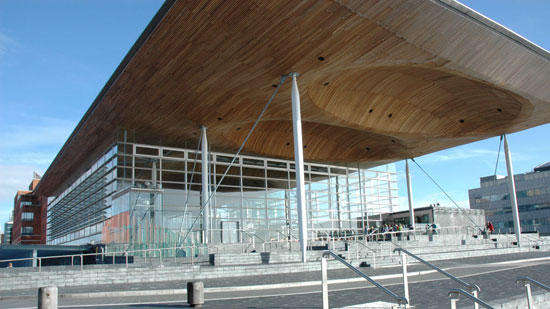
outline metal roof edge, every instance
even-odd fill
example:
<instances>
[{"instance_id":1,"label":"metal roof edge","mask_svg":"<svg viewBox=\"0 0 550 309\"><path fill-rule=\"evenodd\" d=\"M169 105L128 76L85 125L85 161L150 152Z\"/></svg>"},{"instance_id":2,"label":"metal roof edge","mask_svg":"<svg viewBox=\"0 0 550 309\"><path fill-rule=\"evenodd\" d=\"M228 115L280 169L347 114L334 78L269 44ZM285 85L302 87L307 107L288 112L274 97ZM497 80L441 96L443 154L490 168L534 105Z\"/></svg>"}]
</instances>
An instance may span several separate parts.
<instances>
[{"instance_id":1,"label":"metal roof edge","mask_svg":"<svg viewBox=\"0 0 550 309\"><path fill-rule=\"evenodd\" d=\"M465 16L494 31L523 46L547 60L550 60L550 51L549 51L530 41L524 37L482 14L455 0L431 0L431 1L439 4L449 9Z\"/></svg>"},{"instance_id":2,"label":"metal roof edge","mask_svg":"<svg viewBox=\"0 0 550 309\"><path fill-rule=\"evenodd\" d=\"M92 104L81 119L56 156L42 177L34 191L39 192L41 184L46 183L47 181L48 175L52 167L63 154L71 142L73 138L77 135L81 128L91 116L107 92L118 79L123 71L139 50L148 39L152 33L164 18L166 14L177 0L166 0L154 16L120 63L94 100Z\"/></svg>"}]
</instances>

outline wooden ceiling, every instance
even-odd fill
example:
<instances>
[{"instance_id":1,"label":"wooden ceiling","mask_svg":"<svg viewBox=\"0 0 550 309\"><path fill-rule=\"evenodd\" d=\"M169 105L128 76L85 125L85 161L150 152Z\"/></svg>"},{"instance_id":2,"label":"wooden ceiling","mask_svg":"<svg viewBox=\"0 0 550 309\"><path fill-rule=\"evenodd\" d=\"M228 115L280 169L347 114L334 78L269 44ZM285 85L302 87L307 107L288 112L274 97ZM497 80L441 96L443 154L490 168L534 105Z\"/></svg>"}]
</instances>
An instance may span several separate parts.
<instances>
[{"instance_id":1,"label":"wooden ceiling","mask_svg":"<svg viewBox=\"0 0 550 309\"><path fill-rule=\"evenodd\" d=\"M474 13L464 14L465 8L449 0L355 0L341 1L317 0L237 1L215 0L211 1L167 1L116 71L66 143L42 179L40 187L44 195L52 195L72 178L66 171L76 171L97 151L120 129L126 129L141 140L172 146L187 146L196 144L200 125L206 125L212 150L234 152L240 145L283 74L299 71L298 83L301 94L305 160L312 161L372 166L416 156L550 122L550 55L498 25L491 24ZM293 159L290 86L288 81L283 86L242 152L248 154Z\"/></svg>"}]
</instances>

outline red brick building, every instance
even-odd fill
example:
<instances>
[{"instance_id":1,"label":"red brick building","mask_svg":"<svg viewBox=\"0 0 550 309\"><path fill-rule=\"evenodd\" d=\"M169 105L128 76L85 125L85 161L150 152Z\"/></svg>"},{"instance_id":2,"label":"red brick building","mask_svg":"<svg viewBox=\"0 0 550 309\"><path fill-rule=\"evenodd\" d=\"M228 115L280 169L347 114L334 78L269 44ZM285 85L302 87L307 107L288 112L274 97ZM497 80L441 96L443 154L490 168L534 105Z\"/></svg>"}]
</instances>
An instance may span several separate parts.
<instances>
[{"instance_id":1,"label":"red brick building","mask_svg":"<svg viewBox=\"0 0 550 309\"><path fill-rule=\"evenodd\" d=\"M46 240L46 206L47 204L45 198L41 197L36 194L35 189L40 181L40 177L36 173L34 178L30 184L28 190L22 190L18 191L14 199L13 224L11 244L45 244Z\"/></svg>"}]
</instances>

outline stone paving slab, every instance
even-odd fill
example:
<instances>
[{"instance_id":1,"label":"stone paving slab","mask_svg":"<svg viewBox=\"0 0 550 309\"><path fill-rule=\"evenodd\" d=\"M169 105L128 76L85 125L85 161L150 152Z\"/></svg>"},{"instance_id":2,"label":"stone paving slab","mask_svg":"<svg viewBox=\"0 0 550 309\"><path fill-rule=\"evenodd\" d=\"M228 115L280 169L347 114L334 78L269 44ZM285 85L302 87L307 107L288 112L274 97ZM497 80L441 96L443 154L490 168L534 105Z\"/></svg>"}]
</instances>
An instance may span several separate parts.
<instances>
[{"instance_id":1,"label":"stone paving slab","mask_svg":"<svg viewBox=\"0 0 550 309\"><path fill-rule=\"evenodd\" d=\"M457 269L452 272L463 279L477 284L483 287L479 297L493 305L500 303L505 299L523 297L524 289L515 286L515 277L526 275L541 281L548 277L550 271L549 260L541 262L528 262L509 267L501 263L495 271L495 266L486 266L478 265L478 270L474 271L466 267L461 270ZM250 291L244 296L233 292L205 294L206 308L321 308L321 295L318 287L303 288L281 289L274 291ZM447 295L449 289L457 287L455 283L445 278L438 277L433 275L411 278L410 283L411 301L418 308L448 308L449 302ZM102 304L125 303L143 303L136 305L116 305L101 306L101 308L177 308L186 307L185 297L179 296L158 296L108 299L104 298L89 300L70 300L61 299L61 305L65 306L70 305L74 308L82 308L89 305L96 307ZM340 307L354 305L367 302L380 301L392 302L389 298L379 290L368 284L330 287L329 296L331 307ZM399 278L385 280L384 285L398 295L402 295L402 285ZM29 300L21 302L0 302L0 308L18 308L32 306L33 302ZM461 300L458 307L471 306L466 300ZM494 271L486 272L489 268Z\"/></svg>"}]
</instances>

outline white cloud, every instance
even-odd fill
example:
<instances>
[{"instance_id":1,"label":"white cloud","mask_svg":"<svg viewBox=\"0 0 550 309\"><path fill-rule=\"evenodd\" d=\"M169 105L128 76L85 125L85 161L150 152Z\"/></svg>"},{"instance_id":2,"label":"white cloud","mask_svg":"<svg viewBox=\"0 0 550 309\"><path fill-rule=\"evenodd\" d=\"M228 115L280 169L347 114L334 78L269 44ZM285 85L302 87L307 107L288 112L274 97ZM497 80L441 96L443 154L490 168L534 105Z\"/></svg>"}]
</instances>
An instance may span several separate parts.
<instances>
[{"instance_id":1,"label":"white cloud","mask_svg":"<svg viewBox=\"0 0 550 309\"><path fill-rule=\"evenodd\" d=\"M4 150L20 150L24 148L35 148L41 146L62 145L72 131L75 126L74 121L68 121L63 119L47 118L42 117L30 124L23 123L19 124L6 125L0 135L0 149Z\"/></svg>"},{"instance_id":2,"label":"white cloud","mask_svg":"<svg viewBox=\"0 0 550 309\"><path fill-rule=\"evenodd\" d=\"M30 165L43 167L44 166L48 166L53 160L56 154L54 151L50 152L42 151L44 152L36 151L28 151L26 152L17 153L15 152L0 152L0 164L6 164L15 163L25 165Z\"/></svg>"},{"instance_id":3,"label":"white cloud","mask_svg":"<svg viewBox=\"0 0 550 309\"><path fill-rule=\"evenodd\" d=\"M0 32L0 56L2 56L6 54L11 51L15 51L19 49L20 45L16 40L9 36L4 33Z\"/></svg>"},{"instance_id":4,"label":"white cloud","mask_svg":"<svg viewBox=\"0 0 550 309\"><path fill-rule=\"evenodd\" d=\"M440 192L435 192L424 196L418 197L413 197L413 202L414 208L426 207L433 204L439 203L441 207L457 208L456 206L444 193ZM459 195L449 192L449 194L454 201L461 208L469 208L469 199L461 200L454 198ZM400 210L408 210L408 200L407 196L400 196L399 199L400 206Z\"/></svg>"},{"instance_id":5,"label":"white cloud","mask_svg":"<svg viewBox=\"0 0 550 309\"><path fill-rule=\"evenodd\" d=\"M13 199L18 190L26 190L32 180L33 172L43 174L73 129L74 123L67 120L43 117L34 117L31 115L25 115L25 122L7 124L3 124L0 133L0 224L7 221L13 209Z\"/></svg>"},{"instance_id":6,"label":"white cloud","mask_svg":"<svg viewBox=\"0 0 550 309\"><path fill-rule=\"evenodd\" d=\"M478 149L455 149L447 151L447 154L437 154L429 155L431 160L435 160L436 162L440 162L456 160L460 160L476 158L486 158L491 160L494 165L496 162L498 151L498 147L496 150ZM511 153L514 161L524 161L529 159L530 157L524 153L512 152ZM499 164L505 160L504 155L504 149L502 148L499 155Z\"/></svg>"},{"instance_id":7,"label":"white cloud","mask_svg":"<svg viewBox=\"0 0 550 309\"><path fill-rule=\"evenodd\" d=\"M427 162L431 162L435 163L469 159L479 157L485 157L490 156L496 160L497 151L486 150L482 149L455 149L432 154L425 156Z\"/></svg>"}]
</instances>

